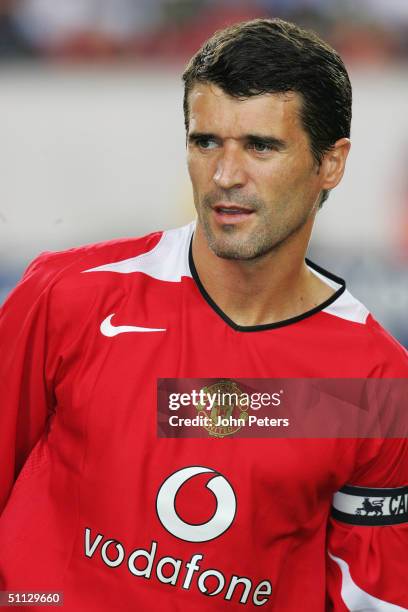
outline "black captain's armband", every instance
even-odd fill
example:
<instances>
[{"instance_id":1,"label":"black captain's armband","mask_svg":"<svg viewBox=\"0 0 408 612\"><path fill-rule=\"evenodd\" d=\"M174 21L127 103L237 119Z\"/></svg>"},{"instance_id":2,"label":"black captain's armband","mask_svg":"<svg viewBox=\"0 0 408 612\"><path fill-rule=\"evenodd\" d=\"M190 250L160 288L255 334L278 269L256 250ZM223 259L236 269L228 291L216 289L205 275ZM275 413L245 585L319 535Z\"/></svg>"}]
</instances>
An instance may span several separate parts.
<instances>
[{"instance_id":1,"label":"black captain's armband","mask_svg":"<svg viewBox=\"0 0 408 612\"><path fill-rule=\"evenodd\" d=\"M395 524L408 523L408 486L393 488L370 488L346 485L333 496L332 517L343 522L356 525L371 526L391 525Z\"/></svg>"}]
</instances>

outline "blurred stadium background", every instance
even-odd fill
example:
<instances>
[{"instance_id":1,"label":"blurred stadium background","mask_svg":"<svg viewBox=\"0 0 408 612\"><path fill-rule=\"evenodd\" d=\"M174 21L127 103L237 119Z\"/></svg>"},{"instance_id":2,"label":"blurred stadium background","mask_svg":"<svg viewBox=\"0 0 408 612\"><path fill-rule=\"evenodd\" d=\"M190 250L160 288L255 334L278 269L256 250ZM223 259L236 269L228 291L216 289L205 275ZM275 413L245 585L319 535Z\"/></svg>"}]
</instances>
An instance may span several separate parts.
<instances>
[{"instance_id":1,"label":"blurred stadium background","mask_svg":"<svg viewBox=\"0 0 408 612\"><path fill-rule=\"evenodd\" d=\"M342 54L351 74L354 92L353 146L345 178L320 212L309 255L314 261L347 279L349 288L405 346L408 342L408 0L9 0L0 0L0 303L14 285L29 260L41 251L64 249L78 244L172 227L193 219L192 198L185 163L181 73L185 61L214 30L240 20L261 16L278 16L316 30Z\"/></svg>"}]
</instances>

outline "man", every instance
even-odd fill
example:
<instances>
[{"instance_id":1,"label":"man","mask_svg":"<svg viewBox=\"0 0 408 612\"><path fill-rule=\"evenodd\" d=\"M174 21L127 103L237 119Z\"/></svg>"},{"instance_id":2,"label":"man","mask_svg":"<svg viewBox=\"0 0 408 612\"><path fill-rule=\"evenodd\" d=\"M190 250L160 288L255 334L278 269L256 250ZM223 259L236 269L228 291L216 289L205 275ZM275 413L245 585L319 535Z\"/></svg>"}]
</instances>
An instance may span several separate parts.
<instances>
[{"instance_id":1,"label":"man","mask_svg":"<svg viewBox=\"0 0 408 612\"><path fill-rule=\"evenodd\" d=\"M10 591L63 592L65 610L233 610L262 607L276 611L371 610L401 611L408 608L404 563L407 540L407 446L403 439L318 439L213 437L162 437L156 404L162 396L163 379L214 379L233 386L233 379L407 378L408 355L345 289L345 282L304 259L317 210L342 177L350 145L351 91L348 75L338 54L313 34L283 21L265 19L242 23L215 34L192 59L184 72L188 163L198 220L196 224L135 239L110 242L38 257L3 308L0 321L2 406L0 558L1 588Z\"/></svg>"}]
</instances>

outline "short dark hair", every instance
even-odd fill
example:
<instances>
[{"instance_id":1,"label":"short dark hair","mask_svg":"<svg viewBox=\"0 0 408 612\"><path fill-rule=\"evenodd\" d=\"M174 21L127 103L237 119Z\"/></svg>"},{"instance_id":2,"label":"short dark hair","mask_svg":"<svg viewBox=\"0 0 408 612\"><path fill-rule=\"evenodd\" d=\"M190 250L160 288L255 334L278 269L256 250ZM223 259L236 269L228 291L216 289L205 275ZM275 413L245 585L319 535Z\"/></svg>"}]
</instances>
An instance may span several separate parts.
<instances>
[{"instance_id":1,"label":"short dark hair","mask_svg":"<svg viewBox=\"0 0 408 612\"><path fill-rule=\"evenodd\" d=\"M184 112L186 131L189 124L189 93L197 82L215 84L228 94L239 99L267 93L297 92L302 99L301 120L310 142L311 151L316 162L320 166L324 153L329 150L339 138L350 136L352 92L348 73L338 53L312 31L303 29L292 23L277 19L257 19L233 25L214 34L190 60L183 74L184 88ZM322 202L327 198L329 192L323 192Z\"/></svg>"}]
</instances>

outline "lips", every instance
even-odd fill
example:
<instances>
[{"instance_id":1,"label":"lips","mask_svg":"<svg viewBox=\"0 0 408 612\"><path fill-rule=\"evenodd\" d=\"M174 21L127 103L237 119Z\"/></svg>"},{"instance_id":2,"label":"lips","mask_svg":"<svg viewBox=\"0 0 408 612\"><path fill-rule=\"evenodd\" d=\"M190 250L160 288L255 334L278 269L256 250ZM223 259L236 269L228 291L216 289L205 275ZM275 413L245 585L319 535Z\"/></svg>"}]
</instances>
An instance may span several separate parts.
<instances>
[{"instance_id":1,"label":"lips","mask_svg":"<svg viewBox=\"0 0 408 612\"><path fill-rule=\"evenodd\" d=\"M253 210L237 204L228 202L220 202L212 207L215 215L215 218L219 224L224 225L228 225L241 223L247 220L255 211Z\"/></svg>"},{"instance_id":2,"label":"lips","mask_svg":"<svg viewBox=\"0 0 408 612\"><path fill-rule=\"evenodd\" d=\"M253 210L232 203L228 204L221 203L214 206L213 208L216 213L223 214L231 215L238 214L252 214Z\"/></svg>"}]
</instances>

